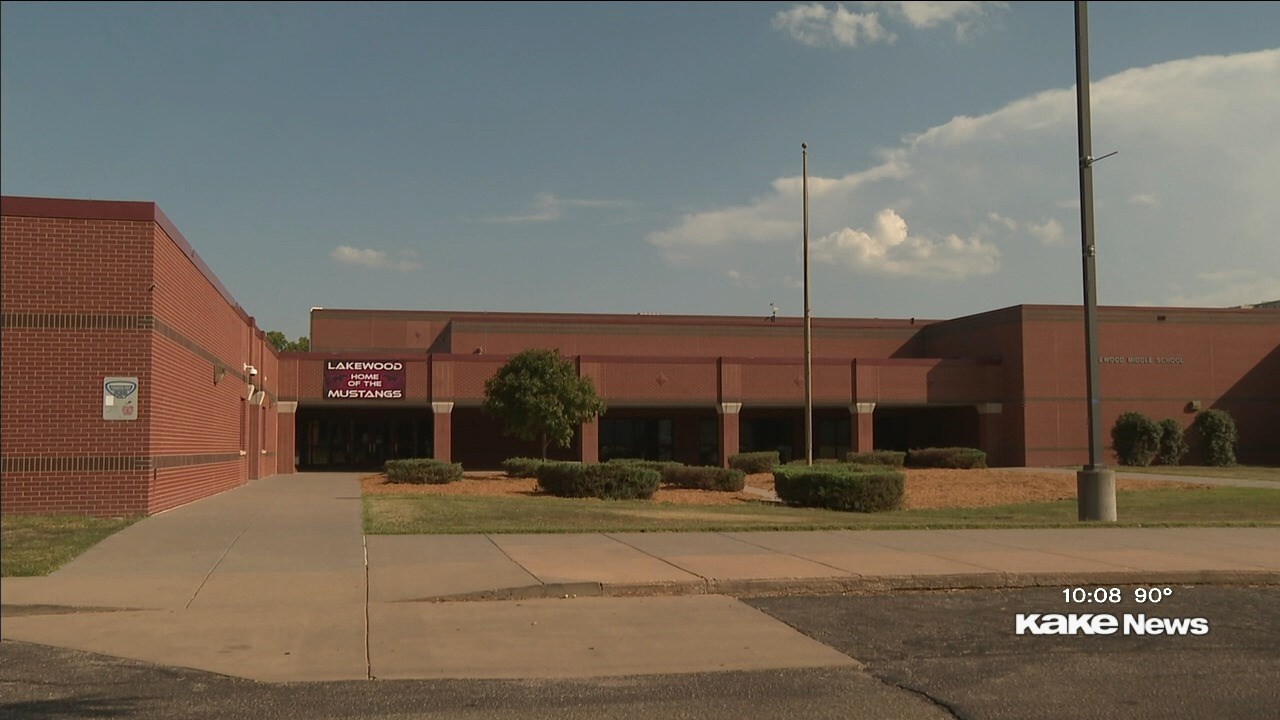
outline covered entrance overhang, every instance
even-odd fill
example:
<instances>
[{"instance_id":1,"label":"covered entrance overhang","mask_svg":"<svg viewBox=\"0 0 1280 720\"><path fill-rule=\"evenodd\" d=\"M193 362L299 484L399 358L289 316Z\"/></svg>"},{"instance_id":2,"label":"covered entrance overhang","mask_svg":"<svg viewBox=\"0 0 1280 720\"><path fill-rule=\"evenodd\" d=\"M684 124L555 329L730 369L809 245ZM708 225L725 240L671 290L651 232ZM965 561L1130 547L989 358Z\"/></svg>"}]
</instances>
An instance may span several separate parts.
<instances>
[{"instance_id":1,"label":"covered entrance overhang","mask_svg":"<svg viewBox=\"0 0 1280 720\"><path fill-rule=\"evenodd\" d=\"M908 450L929 447L974 447L986 451L989 465L1003 464L1003 366L998 358L967 358L963 359L859 359L854 362L854 402L850 408L853 415L852 442L855 450Z\"/></svg>"}]
</instances>

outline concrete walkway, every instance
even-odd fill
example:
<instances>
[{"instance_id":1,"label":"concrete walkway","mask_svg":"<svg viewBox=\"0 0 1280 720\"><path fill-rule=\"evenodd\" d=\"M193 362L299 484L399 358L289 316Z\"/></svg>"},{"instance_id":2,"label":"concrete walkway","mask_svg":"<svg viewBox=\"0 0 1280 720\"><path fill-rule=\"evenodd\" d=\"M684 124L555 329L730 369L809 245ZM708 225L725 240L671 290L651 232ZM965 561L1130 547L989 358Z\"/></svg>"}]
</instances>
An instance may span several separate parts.
<instances>
[{"instance_id":1,"label":"concrete walkway","mask_svg":"<svg viewBox=\"0 0 1280 720\"><path fill-rule=\"evenodd\" d=\"M1201 476L1194 476L1127 471L1122 467L1112 467L1117 479L1138 480L1147 480L1159 482L1188 483L1218 486L1280 490L1280 481L1257 480ZM1003 469L1024 472L1048 472L1075 476L1078 470L1071 468L1001 468Z\"/></svg>"},{"instance_id":2,"label":"concrete walkway","mask_svg":"<svg viewBox=\"0 0 1280 720\"><path fill-rule=\"evenodd\" d=\"M1280 582L1280 530L1266 528L993 530L419 536L362 536L360 490L355 474L303 474L275 477L144 520L113 536L47 578L6 578L0 586L4 607L3 637L271 681L383 678L562 678L727 670L857 665L854 661L730 597L749 594L1111 583Z\"/></svg>"}]
</instances>

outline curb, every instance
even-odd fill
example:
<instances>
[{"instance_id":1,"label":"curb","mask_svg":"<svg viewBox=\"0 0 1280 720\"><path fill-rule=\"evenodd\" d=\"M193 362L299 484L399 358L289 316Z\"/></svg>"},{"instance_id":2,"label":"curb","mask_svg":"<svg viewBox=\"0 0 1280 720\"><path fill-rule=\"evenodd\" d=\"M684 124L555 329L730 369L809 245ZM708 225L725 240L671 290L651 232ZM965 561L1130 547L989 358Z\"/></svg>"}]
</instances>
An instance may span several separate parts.
<instances>
[{"instance_id":1,"label":"curb","mask_svg":"<svg viewBox=\"0 0 1280 720\"><path fill-rule=\"evenodd\" d=\"M22 617L26 616L92 613L134 612L139 608L91 606L78 606L43 604L6 604L0 604L0 616L7 617Z\"/></svg>"},{"instance_id":2,"label":"curb","mask_svg":"<svg viewBox=\"0 0 1280 720\"><path fill-rule=\"evenodd\" d=\"M751 597L889 593L904 591L933 591L991 589L1009 589L1074 586L1234 585L1280 585L1280 571L1201 570L1197 571L1117 572L969 573L927 575L867 576L842 576L815 578L717 579L646 583L607 583L593 582L535 585L423 598L399 602L462 602L587 597L646 597L696 595L727 595L737 597Z\"/></svg>"}]
</instances>

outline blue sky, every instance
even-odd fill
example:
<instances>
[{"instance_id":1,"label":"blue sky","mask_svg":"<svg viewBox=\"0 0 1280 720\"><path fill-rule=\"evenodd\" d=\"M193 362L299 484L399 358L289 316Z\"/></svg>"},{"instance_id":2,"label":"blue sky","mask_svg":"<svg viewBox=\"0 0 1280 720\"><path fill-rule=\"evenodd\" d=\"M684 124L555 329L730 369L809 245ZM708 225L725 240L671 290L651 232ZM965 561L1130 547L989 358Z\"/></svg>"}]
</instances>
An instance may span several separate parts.
<instances>
[{"instance_id":1,"label":"blue sky","mask_svg":"<svg viewBox=\"0 0 1280 720\"><path fill-rule=\"evenodd\" d=\"M540 4L3 4L0 42L0 180L4 194L157 201L261 327L305 335L309 307L766 315L774 302L786 316L801 313L800 142L810 143L813 303L815 316L949 317L1021 303L1080 303L1072 3L854 3ZM1103 304L1228 305L1280 299L1280 3L1094 3L1090 7L1095 154L1121 151L1095 167L1100 294Z\"/></svg>"}]
</instances>

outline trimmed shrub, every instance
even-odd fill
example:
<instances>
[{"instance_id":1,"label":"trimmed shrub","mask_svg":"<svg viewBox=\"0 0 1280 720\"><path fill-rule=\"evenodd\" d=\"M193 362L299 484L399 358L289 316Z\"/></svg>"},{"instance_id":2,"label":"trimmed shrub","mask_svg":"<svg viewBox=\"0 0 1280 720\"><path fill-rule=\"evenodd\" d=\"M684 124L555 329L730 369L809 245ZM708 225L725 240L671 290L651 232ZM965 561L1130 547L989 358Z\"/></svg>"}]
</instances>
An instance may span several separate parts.
<instances>
[{"instance_id":1,"label":"trimmed shrub","mask_svg":"<svg viewBox=\"0 0 1280 720\"><path fill-rule=\"evenodd\" d=\"M653 470L663 473L669 468L678 467L684 467L684 464L674 461L663 461L649 460L634 458L613 458L605 462L605 464L612 465L624 465Z\"/></svg>"},{"instance_id":2,"label":"trimmed shrub","mask_svg":"<svg viewBox=\"0 0 1280 720\"><path fill-rule=\"evenodd\" d=\"M502 462L502 466L507 475L514 478L535 478L539 467L546 461L538 459L519 457L508 459Z\"/></svg>"},{"instance_id":3,"label":"trimmed shrub","mask_svg":"<svg viewBox=\"0 0 1280 720\"><path fill-rule=\"evenodd\" d=\"M780 499L791 505L823 508L842 511L875 512L894 510L901 507L905 489L905 474L900 471L879 467L869 470L860 470L839 466L817 466L800 468L790 466L774 470L775 489Z\"/></svg>"},{"instance_id":4,"label":"trimmed shrub","mask_svg":"<svg viewBox=\"0 0 1280 720\"><path fill-rule=\"evenodd\" d=\"M1230 414L1221 410L1211 409L1198 412L1191 426L1198 436L1202 459L1206 465L1223 467L1236 465L1235 453L1239 438L1237 428Z\"/></svg>"},{"instance_id":5,"label":"trimmed shrub","mask_svg":"<svg viewBox=\"0 0 1280 720\"><path fill-rule=\"evenodd\" d=\"M541 462L535 472L539 488L548 493L563 497L590 497L589 487L581 480L583 464L575 462L553 461Z\"/></svg>"},{"instance_id":6,"label":"trimmed shrub","mask_svg":"<svg viewBox=\"0 0 1280 720\"><path fill-rule=\"evenodd\" d=\"M1115 451L1119 465L1136 466L1149 466L1160 449L1161 429L1152 419L1139 412L1127 412L1119 416L1111 429L1112 449Z\"/></svg>"},{"instance_id":7,"label":"trimmed shrub","mask_svg":"<svg viewBox=\"0 0 1280 720\"><path fill-rule=\"evenodd\" d=\"M745 486L745 473L740 470L709 466L686 466L679 465L661 470L662 483L682 488L731 492L741 491Z\"/></svg>"},{"instance_id":8,"label":"trimmed shrub","mask_svg":"<svg viewBox=\"0 0 1280 720\"><path fill-rule=\"evenodd\" d=\"M843 460L832 458L813 458L813 465L843 465L847 463ZM807 464L805 458L796 458L785 463L786 466L804 466Z\"/></svg>"},{"instance_id":9,"label":"trimmed shrub","mask_svg":"<svg viewBox=\"0 0 1280 720\"><path fill-rule=\"evenodd\" d=\"M463 476L463 468L461 464L451 463L433 459L415 458L416 459L387 460L383 466L389 483L435 484L445 484L460 480Z\"/></svg>"},{"instance_id":10,"label":"trimmed shrub","mask_svg":"<svg viewBox=\"0 0 1280 720\"><path fill-rule=\"evenodd\" d=\"M1171 418L1166 418L1159 423L1160 437L1156 458L1156 462L1161 465L1176 466L1189 451L1189 446L1185 439L1183 428L1178 420Z\"/></svg>"},{"instance_id":11,"label":"trimmed shrub","mask_svg":"<svg viewBox=\"0 0 1280 720\"><path fill-rule=\"evenodd\" d=\"M620 463L587 465L569 462L546 462L537 469L538 486L548 493L561 497L613 499L649 499L659 487L661 476L656 470Z\"/></svg>"},{"instance_id":12,"label":"trimmed shrub","mask_svg":"<svg viewBox=\"0 0 1280 720\"><path fill-rule=\"evenodd\" d=\"M770 472L780 464L780 455L778 451L766 451L762 452L739 453L729 456L729 467L749 474Z\"/></svg>"},{"instance_id":13,"label":"trimmed shrub","mask_svg":"<svg viewBox=\"0 0 1280 720\"><path fill-rule=\"evenodd\" d=\"M952 447L946 448L926 448L907 451L904 461L905 467L916 468L975 469L987 467L985 452L976 448Z\"/></svg>"},{"instance_id":14,"label":"trimmed shrub","mask_svg":"<svg viewBox=\"0 0 1280 720\"><path fill-rule=\"evenodd\" d=\"M885 470L887 466L870 464L856 463L831 459L814 459L813 467L818 468L854 472L877 472ZM807 468L804 460L793 460L774 469Z\"/></svg>"},{"instance_id":15,"label":"trimmed shrub","mask_svg":"<svg viewBox=\"0 0 1280 720\"><path fill-rule=\"evenodd\" d=\"M907 453L898 451L877 450L868 452L848 452L845 458L846 462L865 465L874 465L892 467L903 467Z\"/></svg>"}]
</instances>

